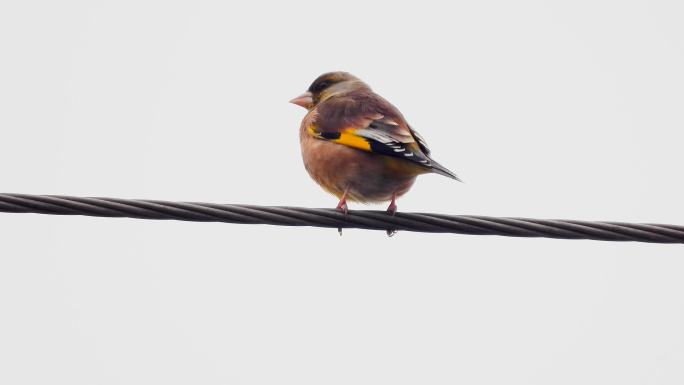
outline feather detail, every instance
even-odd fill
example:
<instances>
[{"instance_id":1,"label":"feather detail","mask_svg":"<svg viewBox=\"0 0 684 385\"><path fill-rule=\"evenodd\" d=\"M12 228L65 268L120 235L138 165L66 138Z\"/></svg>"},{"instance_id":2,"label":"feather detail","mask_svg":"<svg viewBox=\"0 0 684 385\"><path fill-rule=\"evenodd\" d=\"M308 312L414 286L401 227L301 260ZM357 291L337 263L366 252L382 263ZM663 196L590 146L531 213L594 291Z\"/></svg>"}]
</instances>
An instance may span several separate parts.
<instances>
[{"instance_id":1,"label":"feather detail","mask_svg":"<svg viewBox=\"0 0 684 385\"><path fill-rule=\"evenodd\" d=\"M455 174L439 164L430 157L430 151L426 142L420 134L407 124L400 112L388 102L370 90L360 90L329 98L318 104L307 122L307 132L315 138L332 142L375 154L396 158L420 167L411 169L426 172L432 172L459 180Z\"/></svg>"},{"instance_id":2,"label":"feather detail","mask_svg":"<svg viewBox=\"0 0 684 385\"><path fill-rule=\"evenodd\" d=\"M348 128L338 132L321 132L316 130L316 126L311 125L307 128L310 135L318 139L325 140L360 150L377 154L401 159L415 164L428 169L436 173L456 180L461 181L458 176L434 160L429 155L429 150L424 140L416 141L411 140L415 134L414 130L410 131L412 135L410 139L402 135L400 136L379 128L383 126L371 123L367 128Z\"/></svg>"}]
</instances>

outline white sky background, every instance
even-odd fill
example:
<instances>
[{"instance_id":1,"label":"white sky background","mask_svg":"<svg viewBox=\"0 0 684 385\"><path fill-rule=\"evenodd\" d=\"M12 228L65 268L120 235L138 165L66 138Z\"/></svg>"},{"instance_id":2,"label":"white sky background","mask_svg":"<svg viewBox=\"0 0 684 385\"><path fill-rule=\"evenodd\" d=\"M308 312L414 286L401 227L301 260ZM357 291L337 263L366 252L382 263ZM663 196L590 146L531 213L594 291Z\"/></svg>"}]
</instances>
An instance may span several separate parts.
<instances>
[{"instance_id":1,"label":"white sky background","mask_svg":"<svg viewBox=\"0 0 684 385\"><path fill-rule=\"evenodd\" d=\"M430 143L436 159L464 178L465 185L434 175L420 177L412 191L398 202L402 211L684 224L682 161L684 86L684 5L676 1L492 2L439 3L430 1L408 6L394 3L297 1L232 5L225 2L6 2L0 3L0 191L9 192L325 207L338 203L310 180L299 157L298 126L306 111L288 103L322 72L345 69L360 77L397 106ZM683 246L401 233L389 240L383 233L348 229L340 239L336 230L11 214L0 214L0 384L419 384L681 384L684 380L684 250Z\"/></svg>"}]
</instances>

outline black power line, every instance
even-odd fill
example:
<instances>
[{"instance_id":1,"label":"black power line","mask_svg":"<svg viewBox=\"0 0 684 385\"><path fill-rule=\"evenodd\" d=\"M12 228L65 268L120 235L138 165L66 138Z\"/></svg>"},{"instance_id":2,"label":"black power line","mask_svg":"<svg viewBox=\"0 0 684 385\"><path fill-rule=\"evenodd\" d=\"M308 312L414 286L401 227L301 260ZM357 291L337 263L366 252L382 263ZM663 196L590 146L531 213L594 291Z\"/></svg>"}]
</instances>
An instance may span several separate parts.
<instances>
[{"instance_id":1,"label":"black power line","mask_svg":"<svg viewBox=\"0 0 684 385\"><path fill-rule=\"evenodd\" d=\"M103 217L123 217L143 219L156 219L247 224L264 224L286 226L310 226L336 228L351 228L479 235L494 235L518 237L540 237L564 239L583 239L613 241L629 241L659 243L684 243L684 226L657 224L645 224L568 220L555 220L418 213L398 213L393 217L382 211L365 210L361 211L352 210L346 215L334 209L319 209L292 207L243 205L106 198L92 198L46 195L0 194L0 212L17 213L32 213L62 215L79 215Z\"/></svg>"}]
</instances>

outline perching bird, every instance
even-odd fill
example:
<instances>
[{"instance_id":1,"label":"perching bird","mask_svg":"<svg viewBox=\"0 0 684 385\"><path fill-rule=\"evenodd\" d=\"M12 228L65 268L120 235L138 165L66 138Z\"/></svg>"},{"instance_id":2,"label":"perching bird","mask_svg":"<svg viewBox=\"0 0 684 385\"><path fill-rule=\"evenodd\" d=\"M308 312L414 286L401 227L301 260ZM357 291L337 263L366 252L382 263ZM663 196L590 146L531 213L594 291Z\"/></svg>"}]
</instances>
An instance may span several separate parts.
<instances>
[{"instance_id":1,"label":"perching bird","mask_svg":"<svg viewBox=\"0 0 684 385\"><path fill-rule=\"evenodd\" d=\"M398 109L373 91L366 83L346 72L330 72L319 76L305 93L289 101L308 110L300 128L300 143L305 168L313 179L324 189L340 199L336 209L346 213L348 209L347 200L372 203L390 201L387 211L391 216L397 211L396 198L406 193L411 187L418 175L428 173L436 173L461 181L456 175L432 159L426 142L406 121Z\"/></svg>"}]
</instances>

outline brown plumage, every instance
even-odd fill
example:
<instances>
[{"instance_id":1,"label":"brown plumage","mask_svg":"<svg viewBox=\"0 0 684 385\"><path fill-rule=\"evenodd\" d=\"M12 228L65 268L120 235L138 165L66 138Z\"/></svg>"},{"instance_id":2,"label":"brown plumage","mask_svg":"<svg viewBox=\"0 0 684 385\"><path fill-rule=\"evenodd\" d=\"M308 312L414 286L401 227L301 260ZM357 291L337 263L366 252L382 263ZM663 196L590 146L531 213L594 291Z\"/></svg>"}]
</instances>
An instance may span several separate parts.
<instances>
[{"instance_id":1,"label":"brown plumage","mask_svg":"<svg viewBox=\"0 0 684 385\"><path fill-rule=\"evenodd\" d=\"M305 93L290 101L307 109L308 113L303 119L300 129L300 142L305 168L313 179L326 190L339 198L338 210L347 211L347 200L362 202L376 202L391 201L388 212L393 215L396 211L395 199L408 191L418 175L433 172L458 180L457 176L433 160L424 139L411 128L397 108L375 93L361 80L346 72L331 72L319 76Z\"/></svg>"}]
</instances>

